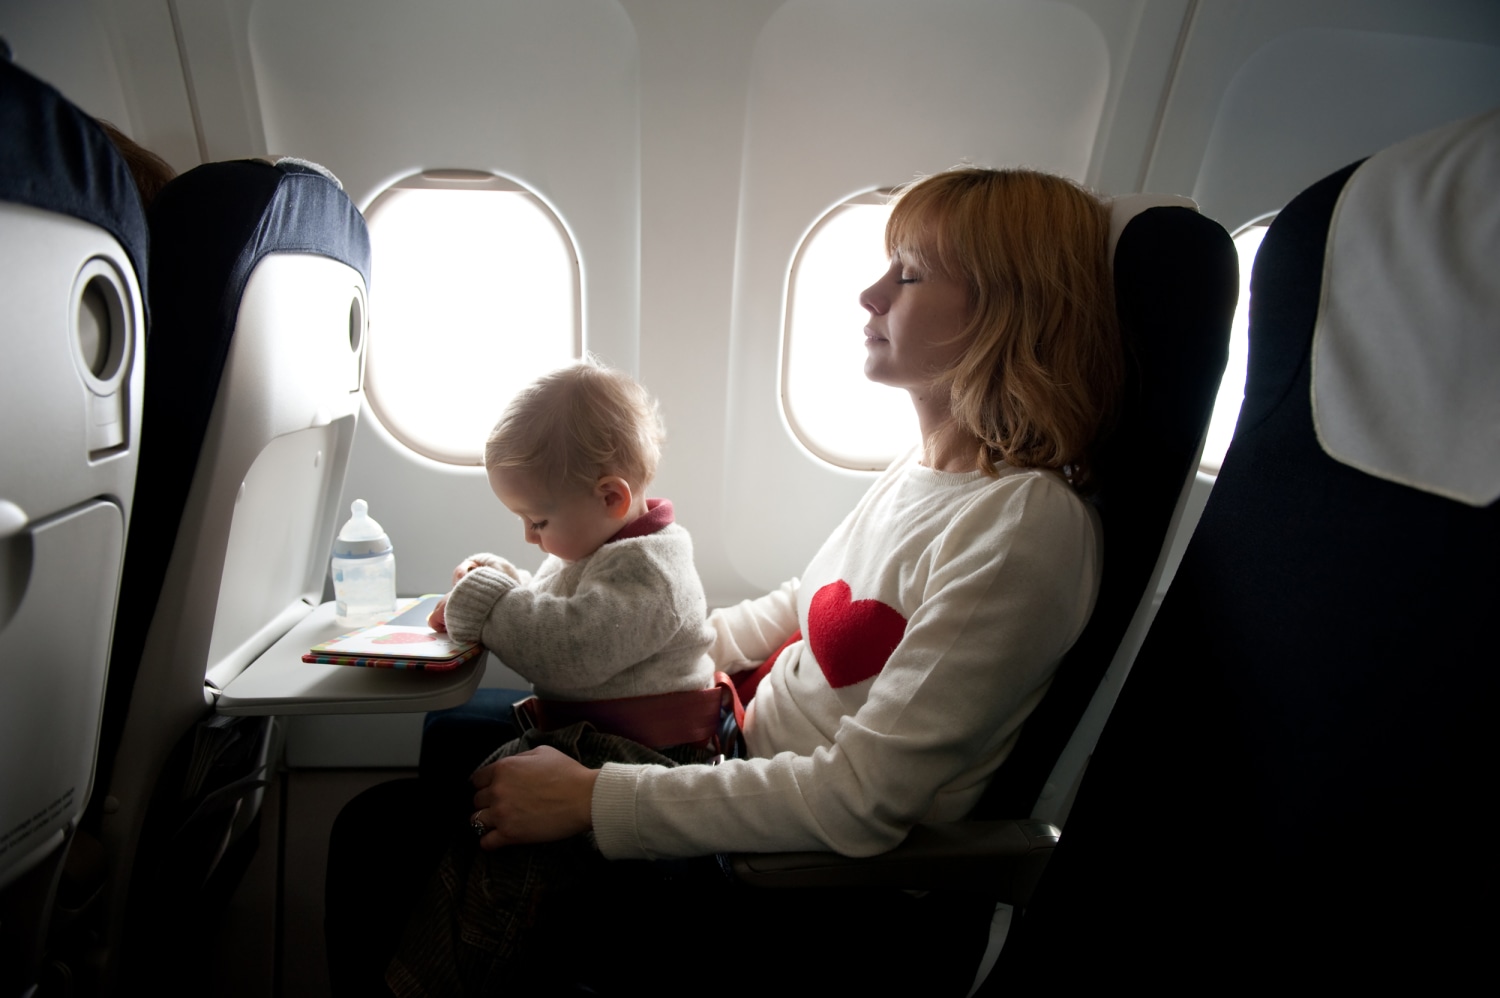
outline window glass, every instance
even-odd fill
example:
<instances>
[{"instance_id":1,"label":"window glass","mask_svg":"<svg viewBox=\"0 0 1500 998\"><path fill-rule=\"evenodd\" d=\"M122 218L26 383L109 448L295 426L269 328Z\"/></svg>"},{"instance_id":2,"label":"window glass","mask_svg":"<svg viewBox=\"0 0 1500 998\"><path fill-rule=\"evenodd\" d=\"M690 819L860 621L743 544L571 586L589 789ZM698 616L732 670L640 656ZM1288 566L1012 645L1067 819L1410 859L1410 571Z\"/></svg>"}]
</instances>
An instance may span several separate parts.
<instances>
[{"instance_id":1,"label":"window glass","mask_svg":"<svg viewBox=\"0 0 1500 998\"><path fill-rule=\"evenodd\" d=\"M1228 358L1220 386L1204 447L1200 468L1205 474L1217 475L1234 432L1244 393L1248 355L1248 333L1251 273L1256 255L1273 216L1253 222L1241 229L1233 236L1239 262L1240 287L1237 307L1232 326Z\"/></svg>"},{"instance_id":2,"label":"window glass","mask_svg":"<svg viewBox=\"0 0 1500 998\"><path fill-rule=\"evenodd\" d=\"M410 178L381 193L366 213L373 255L367 383L371 405L382 424L407 446L433 459L460 464L481 464L485 437L515 392L539 375L580 356L578 267L572 245L557 218L531 192L490 174L443 170Z\"/></svg>"},{"instance_id":3,"label":"window glass","mask_svg":"<svg viewBox=\"0 0 1500 998\"><path fill-rule=\"evenodd\" d=\"M837 206L813 226L794 257L788 290L781 390L784 415L796 438L816 455L833 464L852 469L879 470L919 440L918 423L905 391L869 382L863 375L865 310L859 305L858 294L880 277L888 265L882 237L890 209L883 194L863 195Z\"/></svg>"}]
</instances>

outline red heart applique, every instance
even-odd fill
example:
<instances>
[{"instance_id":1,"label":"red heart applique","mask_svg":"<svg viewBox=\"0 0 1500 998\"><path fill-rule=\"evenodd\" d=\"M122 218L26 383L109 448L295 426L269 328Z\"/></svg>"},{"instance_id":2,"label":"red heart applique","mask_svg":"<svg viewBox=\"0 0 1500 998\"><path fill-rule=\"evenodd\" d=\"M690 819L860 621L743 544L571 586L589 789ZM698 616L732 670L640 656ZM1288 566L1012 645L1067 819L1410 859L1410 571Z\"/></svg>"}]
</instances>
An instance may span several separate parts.
<instances>
[{"instance_id":1,"label":"red heart applique","mask_svg":"<svg viewBox=\"0 0 1500 998\"><path fill-rule=\"evenodd\" d=\"M808 643L828 682L835 689L851 686L877 675L903 637L907 622L900 612L875 599L851 600L851 589L846 582L839 580L821 587L814 595L808 608Z\"/></svg>"}]
</instances>

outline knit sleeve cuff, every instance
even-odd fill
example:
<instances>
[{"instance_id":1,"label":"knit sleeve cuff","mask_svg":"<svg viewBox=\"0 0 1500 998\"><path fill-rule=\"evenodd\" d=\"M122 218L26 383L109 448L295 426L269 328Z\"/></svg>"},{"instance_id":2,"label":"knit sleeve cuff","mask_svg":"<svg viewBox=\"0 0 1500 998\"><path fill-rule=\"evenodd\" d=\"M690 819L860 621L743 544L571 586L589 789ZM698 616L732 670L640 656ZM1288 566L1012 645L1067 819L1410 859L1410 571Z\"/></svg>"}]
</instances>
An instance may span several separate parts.
<instances>
[{"instance_id":1,"label":"knit sleeve cuff","mask_svg":"<svg viewBox=\"0 0 1500 998\"><path fill-rule=\"evenodd\" d=\"M477 568L463 577L448 594L445 610L445 624L448 632L454 640L467 643L482 640L483 625L497 602L517 584L517 580L495 569L489 568Z\"/></svg>"},{"instance_id":2,"label":"knit sleeve cuff","mask_svg":"<svg viewBox=\"0 0 1500 998\"><path fill-rule=\"evenodd\" d=\"M651 858L641 844L635 822L635 800L637 783L644 766L606 763L600 771L594 785L591 804L591 811L595 843L602 854L609 859L647 859Z\"/></svg>"}]
</instances>

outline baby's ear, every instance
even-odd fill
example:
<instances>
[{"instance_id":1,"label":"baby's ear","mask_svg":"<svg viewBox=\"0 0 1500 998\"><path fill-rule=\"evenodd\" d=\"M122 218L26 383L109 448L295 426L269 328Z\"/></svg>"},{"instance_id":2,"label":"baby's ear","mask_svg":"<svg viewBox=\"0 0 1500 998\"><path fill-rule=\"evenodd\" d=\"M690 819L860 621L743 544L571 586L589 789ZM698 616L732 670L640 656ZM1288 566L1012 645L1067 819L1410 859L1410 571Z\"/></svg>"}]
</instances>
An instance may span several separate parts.
<instances>
[{"instance_id":1,"label":"baby's ear","mask_svg":"<svg viewBox=\"0 0 1500 998\"><path fill-rule=\"evenodd\" d=\"M594 493L603 500L608 515L615 518L621 518L628 514L632 504L632 493L629 483L619 476L604 476L597 481Z\"/></svg>"}]
</instances>

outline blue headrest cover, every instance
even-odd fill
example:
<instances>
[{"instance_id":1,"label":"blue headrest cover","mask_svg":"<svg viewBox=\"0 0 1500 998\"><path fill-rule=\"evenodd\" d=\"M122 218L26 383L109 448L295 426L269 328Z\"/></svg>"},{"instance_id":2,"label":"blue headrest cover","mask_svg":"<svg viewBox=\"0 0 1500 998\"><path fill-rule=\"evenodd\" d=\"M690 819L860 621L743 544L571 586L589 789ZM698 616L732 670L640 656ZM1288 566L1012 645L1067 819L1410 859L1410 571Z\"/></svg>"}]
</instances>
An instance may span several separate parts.
<instances>
[{"instance_id":1,"label":"blue headrest cover","mask_svg":"<svg viewBox=\"0 0 1500 998\"><path fill-rule=\"evenodd\" d=\"M137 189L128 167L98 124L54 89L13 64L0 59L0 199L74 217L107 230L122 246L134 267L141 288L147 285L147 231Z\"/></svg>"},{"instance_id":2,"label":"blue headrest cover","mask_svg":"<svg viewBox=\"0 0 1500 998\"><path fill-rule=\"evenodd\" d=\"M315 254L341 261L359 272L369 287L370 251L365 221L335 180L302 164L245 160L202 165L177 177L161 190L150 209L153 325L150 343L140 481L147 482L163 446L170 448L171 473L185 498L233 336L241 299L253 269L268 253L285 252Z\"/></svg>"},{"instance_id":3,"label":"blue headrest cover","mask_svg":"<svg viewBox=\"0 0 1500 998\"><path fill-rule=\"evenodd\" d=\"M334 180L300 163L285 161L275 166L258 160L204 164L181 175L164 187L150 209L154 279L150 297L157 311L153 334L175 340L182 336L200 340L211 321L219 358L210 383L214 390L249 275L264 256L277 252L310 253L335 259L358 271L369 286L371 253L364 219ZM205 369L195 366L195 374L201 377Z\"/></svg>"}]
</instances>

